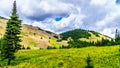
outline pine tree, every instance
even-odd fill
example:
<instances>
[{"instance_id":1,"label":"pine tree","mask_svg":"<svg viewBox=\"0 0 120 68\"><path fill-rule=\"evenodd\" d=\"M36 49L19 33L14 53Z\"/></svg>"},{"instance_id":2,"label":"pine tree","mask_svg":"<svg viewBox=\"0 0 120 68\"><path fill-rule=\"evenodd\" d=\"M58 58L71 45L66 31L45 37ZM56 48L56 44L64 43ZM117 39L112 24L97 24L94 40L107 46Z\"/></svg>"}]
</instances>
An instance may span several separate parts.
<instances>
[{"instance_id":1,"label":"pine tree","mask_svg":"<svg viewBox=\"0 0 120 68\"><path fill-rule=\"evenodd\" d=\"M16 6L16 2L15 0L13 4L12 15L11 14L10 18L7 23L6 30L6 31L3 38L4 42L3 40L2 45L1 55L2 59L7 59L8 61L8 63L6 64L10 65L11 60L13 60L15 58L14 53L19 49L21 45L20 44L21 40L20 40L21 26L21 20L19 20L17 13Z\"/></svg>"},{"instance_id":2,"label":"pine tree","mask_svg":"<svg viewBox=\"0 0 120 68\"><path fill-rule=\"evenodd\" d=\"M116 28L115 37L115 41L117 41L118 35L118 30Z\"/></svg>"},{"instance_id":3,"label":"pine tree","mask_svg":"<svg viewBox=\"0 0 120 68\"><path fill-rule=\"evenodd\" d=\"M115 40L116 44L120 44L120 35L118 30L116 28L115 36Z\"/></svg>"},{"instance_id":4,"label":"pine tree","mask_svg":"<svg viewBox=\"0 0 120 68\"><path fill-rule=\"evenodd\" d=\"M94 68L92 62L91 58L88 53L88 56L86 60L87 64L88 65L84 68Z\"/></svg>"}]
</instances>

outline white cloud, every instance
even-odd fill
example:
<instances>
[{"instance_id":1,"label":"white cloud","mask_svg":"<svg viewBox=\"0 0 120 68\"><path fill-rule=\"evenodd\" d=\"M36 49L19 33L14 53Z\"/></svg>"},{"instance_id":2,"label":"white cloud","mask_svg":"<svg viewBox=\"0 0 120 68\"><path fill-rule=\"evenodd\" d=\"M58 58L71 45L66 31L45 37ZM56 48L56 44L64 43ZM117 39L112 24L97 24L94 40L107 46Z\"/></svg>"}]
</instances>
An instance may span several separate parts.
<instances>
[{"instance_id":1,"label":"white cloud","mask_svg":"<svg viewBox=\"0 0 120 68\"><path fill-rule=\"evenodd\" d=\"M120 21L120 20L117 20L120 16L120 11L119 7L120 7L119 5L116 5L115 0L110 0L109 4L105 5L105 9L107 12L105 17L101 20L97 21L95 25L97 26L95 27L99 27L97 28L101 29L102 33L112 37L115 37L112 35L115 35L110 32L114 31L115 33L115 29L119 27L120 26L119 22L120 23L119 21ZM114 30L111 29L115 28L114 29ZM105 29L108 28L110 29ZM112 6L112 7L111 8L111 6ZM103 8L103 10L104 10L104 9ZM110 35L110 33L111 33L111 34Z\"/></svg>"},{"instance_id":2,"label":"white cloud","mask_svg":"<svg viewBox=\"0 0 120 68\"><path fill-rule=\"evenodd\" d=\"M9 1L5 0L0 0L0 15L8 18L8 16L10 16L11 9L10 9L12 6L12 1L14 0Z\"/></svg>"},{"instance_id":3,"label":"white cloud","mask_svg":"<svg viewBox=\"0 0 120 68\"><path fill-rule=\"evenodd\" d=\"M94 5L99 6L97 5L104 6L107 2L108 4L108 0L91 0L91 4Z\"/></svg>"},{"instance_id":4,"label":"white cloud","mask_svg":"<svg viewBox=\"0 0 120 68\"><path fill-rule=\"evenodd\" d=\"M51 30L54 32L60 33L66 31L71 30L72 27L72 29L76 28L80 28L81 27L83 23L82 20L82 19L85 17L80 14L80 15L75 14L71 14L69 17L65 18L64 18L60 21L55 21L55 20L51 18L52 19L46 19L43 24L43 22L34 22L33 25L36 26L40 26L42 29ZM49 28L50 29L47 28L48 26ZM68 29L67 30L67 28L68 28ZM54 29L54 30L53 31L53 29ZM61 31L61 29L62 29L62 30Z\"/></svg>"},{"instance_id":5,"label":"white cloud","mask_svg":"<svg viewBox=\"0 0 120 68\"><path fill-rule=\"evenodd\" d=\"M103 34L111 36L113 38L115 37L114 33L115 35L115 30L117 29L113 28L106 28L102 30L104 31L100 32L103 33Z\"/></svg>"},{"instance_id":6,"label":"white cloud","mask_svg":"<svg viewBox=\"0 0 120 68\"><path fill-rule=\"evenodd\" d=\"M26 17L31 19L32 17L32 19L38 17L38 19L41 19L39 20L49 17L54 17L58 15L62 15L67 14L65 15L69 14L74 6L71 4L66 4L61 2L57 0L49 0L51 1L47 0L43 0L39 1L41 0L37 1L36 0L32 1L26 0L23 4L25 5L20 5L20 8L21 14L26 16Z\"/></svg>"},{"instance_id":7,"label":"white cloud","mask_svg":"<svg viewBox=\"0 0 120 68\"><path fill-rule=\"evenodd\" d=\"M116 4L116 0L23 0L17 0L18 12L20 19L22 19L24 23L31 24L35 26L37 26L43 29L46 29L55 32L59 33L62 32L77 28L83 28L97 31L107 35L113 37L113 34L111 32L113 28L119 28L120 24L120 8L119 10L120 5ZM1 7L0 8L0 16L9 17L12 7L13 0L1 0L0 2L0 6L3 6ZM62 17L62 20L58 21L55 21L56 16L57 17ZM110 33L105 33L108 31Z\"/></svg>"}]
</instances>

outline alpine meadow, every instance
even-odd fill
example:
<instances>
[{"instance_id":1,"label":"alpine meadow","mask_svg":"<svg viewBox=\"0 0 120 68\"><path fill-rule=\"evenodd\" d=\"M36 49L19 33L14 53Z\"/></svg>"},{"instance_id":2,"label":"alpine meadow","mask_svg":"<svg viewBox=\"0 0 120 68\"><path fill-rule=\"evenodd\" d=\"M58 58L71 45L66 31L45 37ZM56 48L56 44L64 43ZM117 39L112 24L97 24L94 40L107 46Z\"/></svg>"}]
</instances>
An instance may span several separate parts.
<instances>
[{"instance_id":1,"label":"alpine meadow","mask_svg":"<svg viewBox=\"0 0 120 68\"><path fill-rule=\"evenodd\" d=\"M88 0L90 1L84 0L69 0L71 1L64 0L58 1L60 0L34 0L36 1L28 0L23 1L21 0L1 0L0 5L0 68L120 68L120 14L120 9L119 11L120 4L120 0Z\"/></svg>"}]
</instances>

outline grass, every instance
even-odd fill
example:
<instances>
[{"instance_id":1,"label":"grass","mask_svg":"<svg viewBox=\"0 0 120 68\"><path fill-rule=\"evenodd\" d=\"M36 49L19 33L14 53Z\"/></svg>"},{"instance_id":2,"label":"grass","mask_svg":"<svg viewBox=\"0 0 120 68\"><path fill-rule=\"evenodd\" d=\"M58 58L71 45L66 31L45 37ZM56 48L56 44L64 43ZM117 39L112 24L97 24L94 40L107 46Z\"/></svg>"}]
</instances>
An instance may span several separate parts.
<instances>
[{"instance_id":1,"label":"grass","mask_svg":"<svg viewBox=\"0 0 120 68\"><path fill-rule=\"evenodd\" d=\"M12 62L10 66L7 67L10 68L84 68L86 65L86 59L88 55L89 54L91 58L94 68L120 68L119 61L120 61L120 57L119 46L107 46L105 47L90 47L75 49L76 48L70 49L54 49L46 50L48 49L38 50L22 50L18 51L15 55L16 55L16 59L13 61ZM5 61L0 61L1 66L2 65L5 65L6 61L5 63L6 59Z\"/></svg>"}]
</instances>

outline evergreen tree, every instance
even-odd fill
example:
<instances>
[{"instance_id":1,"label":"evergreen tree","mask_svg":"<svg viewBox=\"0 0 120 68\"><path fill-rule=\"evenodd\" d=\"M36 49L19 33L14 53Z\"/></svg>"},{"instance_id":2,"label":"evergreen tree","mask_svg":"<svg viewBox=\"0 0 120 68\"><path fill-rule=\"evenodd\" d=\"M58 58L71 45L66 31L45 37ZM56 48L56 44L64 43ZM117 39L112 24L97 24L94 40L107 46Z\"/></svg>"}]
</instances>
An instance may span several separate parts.
<instances>
[{"instance_id":1,"label":"evergreen tree","mask_svg":"<svg viewBox=\"0 0 120 68\"><path fill-rule=\"evenodd\" d=\"M12 16L11 14L10 18L7 23L6 30L6 31L3 38L4 42L3 40L2 45L1 55L2 59L7 59L8 61L8 65L10 65L11 60L13 60L15 58L14 53L19 49L21 45L20 44L21 40L20 40L21 26L21 19L20 21L17 14L16 5L16 1L14 1L13 5Z\"/></svg>"},{"instance_id":2,"label":"evergreen tree","mask_svg":"<svg viewBox=\"0 0 120 68\"><path fill-rule=\"evenodd\" d=\"M115 41L117 41L118 35L118 30L116 28L115 35Z\"/></svg>"},{"instance_id":3,"label":"evergreen tree","mask_svg":"<svg viewBox=\"0 0 120 68\"><path fill-rule=\"evenodd\" d=\"M88 65L84 68L94 68L92 62L91 58L88 53L88 56L86 60L87 64Z\"/></svg>"},{"instance_id":4,"label":"evergreen tree","mask_svg":"<svg viewBox=\"0 0 120 68\"><path fill-rule=\"evenodd\" d=\"M116 28L115 36L115 40L116 44L120 44L120 35L118 30Z\"/></svg>"}]
</instances>

